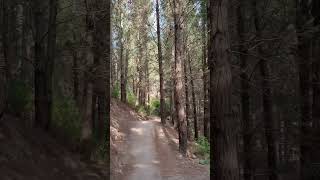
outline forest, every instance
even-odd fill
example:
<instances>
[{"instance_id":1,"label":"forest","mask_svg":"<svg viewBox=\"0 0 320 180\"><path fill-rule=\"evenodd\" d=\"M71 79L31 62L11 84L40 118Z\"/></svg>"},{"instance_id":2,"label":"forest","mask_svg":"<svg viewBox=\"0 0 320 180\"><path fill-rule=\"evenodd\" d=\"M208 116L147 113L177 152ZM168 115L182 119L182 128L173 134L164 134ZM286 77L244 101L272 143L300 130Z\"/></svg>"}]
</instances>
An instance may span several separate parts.
<instances>
[{"instance_id":1,"label":"forest","mask_svg":"<svg viewBox=\"0 0 320 180\"><path fill-rule=\"evenodd\" d=\"M39 179L120 180L160 180L175 179L200 180L320 180L320 0L75 0L0 0L0 179L35 180Z\"/></svg>"}]
</instances>

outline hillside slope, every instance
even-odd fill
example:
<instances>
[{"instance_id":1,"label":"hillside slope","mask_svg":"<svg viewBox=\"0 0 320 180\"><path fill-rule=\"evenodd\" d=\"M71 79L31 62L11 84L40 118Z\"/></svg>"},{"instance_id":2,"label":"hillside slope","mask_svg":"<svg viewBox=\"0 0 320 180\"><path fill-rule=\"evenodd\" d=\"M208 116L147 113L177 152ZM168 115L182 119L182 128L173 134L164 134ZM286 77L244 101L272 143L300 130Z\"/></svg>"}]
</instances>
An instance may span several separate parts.
<instances>
[{"instance_id":1,"label":"hillside slope","mask_svg":"<svg viewBox=\"0 0 320 180\"><path fill-rule=\"evenodd\" d=\"M106 179L107 176L106 165L87 162L82 161L79 153L71 151L55 138L54 138L46 133L33 129L28 131L22 126L21 119L17 119L12 117L6 116L0 122L0 180L58 180L101 180Z\"/></svg>"}]
</instances>

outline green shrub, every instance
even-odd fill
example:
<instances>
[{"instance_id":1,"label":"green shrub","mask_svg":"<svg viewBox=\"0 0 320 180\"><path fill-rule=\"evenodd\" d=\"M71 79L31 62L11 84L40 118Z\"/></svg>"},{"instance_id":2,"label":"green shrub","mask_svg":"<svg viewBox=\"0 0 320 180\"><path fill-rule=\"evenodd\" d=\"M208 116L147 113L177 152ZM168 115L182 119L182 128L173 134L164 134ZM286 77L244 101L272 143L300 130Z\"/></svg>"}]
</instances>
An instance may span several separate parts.
<instances>
[{"instance_id":1,"label":"green shrub","mask_svg":"<svg viewBox=\"0 0 320 180\"><path fill-rule=\"evenodd\" d=\"M152 101L151 99L150 109L150 113L153 115L160 116L160 100L158 99L153 99ZM169 101L165 101L164 108L164 116L168 116L170 113L170 106Z\"/></svg>"},{"instance_id":2,"label":"green shrub","mask_svg":"<svg viewBox=\"0 0 320 180\"><path fill-rule=\"evenodd\" d=\"M148 115L148 110L143 106L139 106L138 109L138 113L145 116Z\"/></svg>"},{"instance_id":3,"label":"green shrub","mask_svg":"<svg viewBox=\"0 0 320 180\"><path fill-rule=\"evenodd\" d=\"M116 83L112 90L112 97L118 99L120 98L120 87L119 83Z\"/></svg>"},{"instance_id":4,"label":"green shrub","mask_svg":"<svg viewBox=\"0 0 320 180\"><path fill-rule=\"evenodd\" d=\"M79 140L81 136L81 118L79 110L77 107L75 102L71 98L61 97L56 97L55 99L54 97L53 108L53 126L58 129L63 131L67 137L69 137L73 142Z\"/></svg>"},{"instance_id":5,"label":"green shrub","mask_svg":"<svg viewBox=\"0 0 320 180\"><path fill-rule=\"evenodd\" d=\"M197 140L196 142L197 146L197 154L203 157L204 158L206 159L204 160L210 159L210 144L206 137L202 136L200 136Z\"/></svg>"},{"instance_id":6,"label":"green shrub","mask_svg":"<svg viewBox=\"0 0 320 180\"><path fill-rule=\"evenodd\" d=\"M10 112L14 114L21 115L22 112L30 111L32 108L32 103L33 105L32 98L32 91L31 87L27 86L27 84L22 81L17 80L13 80L15 81L10 82L9 86L8 97L8 107Z\"/></svg>"},{"instance_id":7,"label":"green shrub","mask_svg":"<svg viewBox=\"0 0 320 180\"><path fill-rule=\"evenodd\" d=\"M128 103L131 107L135 107L136 105L137 98L133 92L132 91L128 91L127 95L127 99Z\"/></svg>"},{"instance_id":8,"label":"green shrub","mask_svg":"<svg viewBox=\"0 0 320 180\"><path fill-rule=\"evenodd\" d=\"M159 116L160 114L160 100L156 99L155 99L151 101L150 110L151 114L154 115Z\"/></svg>"}]
</instances>

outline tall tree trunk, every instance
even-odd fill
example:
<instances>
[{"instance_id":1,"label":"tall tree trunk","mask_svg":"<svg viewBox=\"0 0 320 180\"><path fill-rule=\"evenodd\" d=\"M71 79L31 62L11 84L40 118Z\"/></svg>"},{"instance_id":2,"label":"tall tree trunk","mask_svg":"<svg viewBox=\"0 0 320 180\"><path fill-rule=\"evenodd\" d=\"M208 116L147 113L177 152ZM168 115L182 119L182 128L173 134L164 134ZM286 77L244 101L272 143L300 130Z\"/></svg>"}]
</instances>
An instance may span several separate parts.
<instances>
[{"instance_id":1,"label":"tall tree trunk","mask_svg":"<svg viewBox=\"0 0 320 180\"><path fill-rule=\"evenodd\" d=\"M253 153L252 148L253 124L252 120L250 116L250 95L249 97L250 81L247 72L248 65L247 64L247 56L244 54L248 54L246 47L242 45L240 47L240 52L241 52L239 56L241 72L241 110L242 114L241 118L243 127L242 129L243 133L243 157L244 161L243 165L244 171L244 180L253 180L253 173L251 157L252 153ZM244 13L245 7L245 2L239 0L240 4L238 8L238 32L240 41L239 44L243 44L246 40L245 37L246 29L244 25L246 21Z\"/></svg>"},{"instance_id":2,"label":"tall tree trunk","mask_svg":"<svg viewBox=\"0 0 320 180\"><path fill-rule=\"evenodd\" d=\"M314 35L313 39L314 43L312 53L313 51L312 71L313 69L312 84L313 95L312 114L312 121L313 126L312 128L315 141L311 143L314 145L314 150L312 153L312 158L314 162L319 162L320 160L319 153L320 155L320 146L319 144L315 142L319 142L320 138L320 58L319 60L320 54L320 41L319 36L319 32ZM314 22L314 26L319 26L320 24L320 1L314 0L313 1L312 15L315 19Z\"/></svg>"},{"instance_id":3,"label":"tall tree trunk","mask_svg":"<svg viewBox=\"0 0 320 180\"><path fill-rule=\"evenodd\" d=\"M93 80L91 67L93 66L93 54L92 49L91 47L93 43L92 38L93 40L93 28L92 23L93 20L91 15L91 11L89 6L89 2L85 1L86 5L86 35L85 40L87 45L88 45L85 51L85 60L89 67L86 67L84 74L83 96L82 107L82 129L81 136L84 146L87 142L87 141L93 137L93 130L95 126L94 124L93 111L93 104L95 104L95 101L93 101ZM91 154L88 151L88 155Z\"/></svg>"},{"instance_id":4,"label":"tall tree trunk","mask_svg":"<svg viewBox=\"0 0 320 180\"><path fill-rule=\"evenodd\" d=\"M298 33L298 43L297 58L299 75L300 87L300 111L301 115L300 128L300 170L301 180L307 179L308 174L307 172L311 161L310 152L311 147L310 140L310 136L312 120L311 105L312 104L310 95L311 87L311 73L310 75L311 67L310 54L311 44L311 40L303 33ZM305 22L309 21L311 17L310 18L309 11L309 0L302 0L297 2L297 12L296 16L297 20L296 21L297 29L301 31L305 28Z\"/></svg>"},{"instance_id":5,"label":"tall tree trunk","mask_svg":"<svg viewBox=\"0 0 320 180\"><path fill-rule=\"evenodd\" d=\"M267 158L268 158L267 162L269 170L269 180L278 180L277 167L277 147L275 134L276 126L275 119L274 121L272 106L273 106L272 99L272 91L270 79L270 66L267 60L263 56L263 49L259 45L258 50L259 57L263 57L259 61L260 72L261 76L262 99L263 107L263 118L265 129L265 134L267 146ZM257 0L253 0L253 4L252 4L254 16L254 21L257 39L262 39L262 29L259 21L260 21L261 16L259 16L259 11L258 7Z\"/></svg>"},{"instance_id":6,"label":"tall tree trunk","mask_svg":"<svg viewBox=\"0 0 320 180\"><path fill-rule=\"evenodd\" d=\"M196 99L194 83L193 77L194 77L193 75L191 63L191 59L192 58L188 57L188 64L190 75L190 83L191 87L192 101L193 112L194 126L194 134L195 132L194 137L196 141L198 138L198 128L197 111Z\"/></svg>"},{"instance_id":7,"label":"tall tree trunk","mask_svg":"<svg viewBox=\"0 0 320 180\"><path fill-rule=\"evenodd\" d=\"M126 103L126 94L125 75L125 67L124 56L124 52L123 35L123 30L121 24L122 19L121 21L120 19L120 29L119 27L120 35L119 39L120 47L119 57L120 61L120 98L122 102ZM121 20L121 15L120 18Z\"/></svg>"},{"instance_id":8,"label":"tall tree trunk","mask_svg":"<svg viewBox=\"0 0 320 180\"><path fill-rule=\"evenodd\" d=\"M49 1L39 0L35 0L33 4L34 13L35 33L35 66L34 70L35 90L35 126L44 128L48 130L51 119L51 90L49 85L52 81L51 79L52 67L47 66L52 64L53 57L48 57L54 53L54 49L52 42L54 40L54 30L50 30L50 34L46 35L49 25L55 24L53 15L54 7L50 7L50 11L49 23L46 19L48 16L48 11L47 7L49 3ZM50 5L53 3L50 0ZM50 45L46 44L50 42Z\"/></svg>"},{"instance_id":9,"label":"tall tree trunk","mask_svg":"<svg viewBox=\"0 0 320 180\"><path fill-rule=\"evenodd\" d=\"M129 63L128 65L129 61L129 47L128 49L127 47L125 56L124 69L124 84L123 86L125 87L123 91L123 97L125 97L125 102L127 102L127 91L128 75L128 67Z\"/></svg>"},{"instance_id":10,"label":"tall tree trunk","mask_svg":"<svg viewBox=\"0 0 320 180\"><path fill-rule=\"evenodd\" d=\"M93 50L94 54L95 72L95 92L97 96L98 102L98 109L97 120L98 118L97 127L97 137L100 142L105 145L109 148L109 137L110 133L109 129L110 111L110 57L111 50L110 52L111 41L110 39L111 34L110 25L111 17L110 0L98 0L93 4L94 8L94 12L96 12L94 18L95 26L93 38L94 42Z\"/></svg>"},{"instance_id":11,"label":"tall tree trunk","mask_svg":"<svg viewBox=\"0 0 320 180\"><path fill-rule=\"evenodd\" d=\"M179 150L182 155L186 156L187 150L187 130L186 113L185 106L183 102L184 101L185 93L183 89L184 87L184 82L183 78L184 76L183 59L184 55L182 33L184 29L183 16L182 18L183 13L184 1L182 0L174 0L174 13L175 35L175 87L174 85L176 95L175 100L176 109L177 113L178 120L179 142Z\"/></svg>"},{"instance_id":12,"label":"tall tree trunk","mask_svg":"<svg viewBox=\"0 0 320 180\"><path fill-rule=\"evenodd\" d=\"M76 50L72 50L73 66L73 92L74 100L78 105L79 103L79 97L80 99L79 94L79 70L78 61L77 52Z\"/></svg>"},{"instance_id":13,"label":"tall tree trunk","mask_svg":"<svg viewBox=\"0 0 320 180\"><path fill-rule=\"evenodd\" d=\"M187 129L187 134L188 140L191 140L191 130L189 114L190 110L189 95L189 90L188 86L189 84L187 72L187 64L185 61L184 65L184 69L185 75L184 73L185 87L185 101L186 107L186 111L185 115L186 113ZM184 52L187 53L187 51ZM184 44L186 43L185 41ZM187 57L186 55L185 57Z\"/></svg>"},{"instance_id":14,"label":"tall tree trunk","mask_svg":"<svg viewBox=\"0 0 320 180\"><path fill-rule=\"evenodd\" d=\"M208 54L207 47L207 27L206 29L207 22L206 17L207 16L203 15L202 20L202 38L203 42L202 53L202 59L203 85L203 134L208 140L209 138L209 131L208 126L210 113L209 115L209 104L208 89L207 82L208 84L208 79L207 56L207 52ZM207 3L203 3L202 7L204 12L206 11L207 7Z\"/></svg>"},{"instance_id":15,"label":"tall tree trunk","mask_svg":"<svg viewBox=\"0 0 320 180\"><path fill-rule=\"evenodd\" d=\"M3 90L1 95L1 99L3 96L3 98L0 103L0 119L1 119L5 112L7 107L8 101L7 103L8 93L8 88L10 67L9 66L7 53L8 45L8 4L7 0L2 0L0 6L1 9L0 14L0 27L1 38L0 51L0 64L1 66L0 71L3 84Z\"/></svg>"},{"instance_id":16,"label":"tall tree trunk","mask_svg":"<svg viewBox=\"0 0 320 180\"><path fill-rule=\"evenodd\" d=\"M159 0L156 0L156 11L157 25L157 29L158 47L158 56L159 70L160 88L160 111L161 123L164 124L165 124L165 112L164 114L165 100L164 84L163 71L163 61L162 54L161 37L161 32L160 21L159 4Z\"/></svg>"},{"instance_id":17,"label":"tall tree trunk","mask_svg":"<svg viewBox=\"0 0 320 180\"><path fill-rule=\"evenodd\" d=\"M178 128L177 117L177 112L175 102L176 95L175 86L175 65L176 67L175 58L175 45L173 42L172 49L171 68L171 88L172 86L171 93L171 116L172 124L173 124L175 129Z\"/></svg>"},{"instance_id":18,"label":"tall tree trunk","mask_svg":"<svg viewBox=\"0 0 320 180\"><path fill-rule=\"evenodd\" d=\"M238 154L237 149L238 144L237 139L237 132L235 131L237 124L237 118L235 113L232 109L232 77L230 63L230 44L228 28L229 23L228 18L228 14L229 0L217 0L215 1L209 1L209 8L208 10L210 22L210 26L207 27L210 29L209 35L210 39L209 44L209 55L208 59L210 71L210 116L211 124L210 128L211 136L211 151L210 151L212 159L210 166L210 175L215 180L239 180Z\"/></svg>"},{"instance_id":19,"label":"tall tree trunk","mask_svg":"<svg viewBox=\"0 0 320 180\"><path fill-rule=\"evenodd\" d=\"M48 38L47 49L48 47L47 54L47 58L48 60L46 66L47 71L46 69L47 76L46 74L47 81L46 79L47 87L47 103L48 115L49 117L45 125L45 129L49 129L51 121L52 111L52 107L53 93L52 88L53 90L53 70L55 57L56 45L56 27L57 7L58 5L57 0L50 0L49 5L49 15L48 34Z\"/></svg>"}]
</instances>

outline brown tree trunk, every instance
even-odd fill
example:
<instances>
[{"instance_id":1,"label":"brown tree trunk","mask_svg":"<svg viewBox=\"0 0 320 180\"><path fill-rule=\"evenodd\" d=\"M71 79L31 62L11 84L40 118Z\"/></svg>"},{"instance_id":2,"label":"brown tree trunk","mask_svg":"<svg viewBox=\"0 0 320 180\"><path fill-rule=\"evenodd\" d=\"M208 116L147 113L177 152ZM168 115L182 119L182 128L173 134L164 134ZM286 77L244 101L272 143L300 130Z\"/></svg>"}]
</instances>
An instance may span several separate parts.
<instances>
[{"instance_id":1,"label":"brown tree trunk","mask_svg":"<svg viewBox=\"0 0 320 180\"><path fill-rule=\"evenodd\" d=\"M184 77L184 73L183 62L184 64L183 56L184 58L183 52L184 54L183 44L182 33L184 29L184 24L182 18L183 9L184 1L182 0L174 0L174 10L175 38L175 87L174 85L176 95L175 100L176 109L177 113L178 120L179 142L179 150L182 155L186 156L187 150L187 126L186 115L185 104L183 103L185 95L185 93L183 89L185 87L183 77Z\"/></svg>"},{"instance_id":2,"label":"brown tree trunk","mask_svg":"<svg viewBox=\"0 0 320 180\"><path fill-rule=\"evenodd\" d=\"M121 24L120 25L120 35L119 39L120 47L119 57L120 61L120 93L120 98L122 102L126 103L126 92L125 75L125 67L124 56L124 52L123 35L123 30ZM120 20L120 24L121 22L123 20ZM120 17L121 19L121 16Z\"/></svg>"},{"instance_id":3,"label":"brown tree trunk","mask_svg":"<svg viewBox=\"0 0 320 180\"><path fill-rule=\"evenodd\" d=\"M56 14L57 4L55 0L46 1L40 0L35 0L33 9L35 13L34 17L35 25L35 72L34 76L35 80L35 126L43 128L48 130L50 125L51 120L52 92L52 82L53 64L55 56L56 26ZM45 18L49 16L49 22L47 22ZM49 2L49 9L46 8ZM46 35L47 31L49 33Z\"/></svg>"},{"instance_id":4,"label":"brown tree trunk","mask_svg":"<svg viewBox=\"0 0 320 180\"><path fill-rule=\"evenodd\" d=\"M157 29L158 47L158 57L159 69L160 87L160 111L161 123L164 124L165 124L165 112L164 114L165 101L164 96L165 98L164 86L163 69L162 64L163 64L161 41L161 32L160 21L159 4L159 0L156 0L156 11L157 25Z\"/></svg>"},{"instance_id":5,"label":"brown tree trunk","mask_svg":"<svg viewBox=\"0 0 320 180\"><path fill-rule=\"evenodd\" d=\"M310 136L312 120L312 115L311 111L312 105L310 94L311 88L311 63L310 59L311 41L304 33L298 33L298 42L297 59L299 75L300 87L300 114L301 112L300 130L300 176L301 180L307 179L309 166L311 161L311 154L310 150L311 150ZM305 28L305 22L311 18L309 14L309 0L303 0L301 1L297 1L297 12L296 16L297 20L296 21L297 29L301 31Z\"/></svg>"},{"instance_id":6,"label":"brown tree trunk","mask_svg":"<svg viewBox=\"0 0 320 180\"><path fill-rule=\"evenodd\" d=\"M196 99L194 83L193 78L194 76L193 75L191 63L191 58L189 57L188 59L188 63L190 75L190 83L191 87L192 101L193 112L194 126L194 134L195 132L194 137L196 141L198 138L198 128L197 111Z\"/></svg>"},{"instance_id":7,"label":"brown tree trunk","mask_svg":"<svg viewBox=\"0 0 320 180\"><path fill-rule=\"evenodd\" d=\"M124 88L125 86L123 93L123 97L125 97L125 102L127 102L127 91L128 75L128 71L129 55L129 48L127 48L126 51L124 66Z\"/></svg>"},{"instance_id":8,"label":"brown tree trunk","mask_svg":"<svg viewBox=\"0 0 320 180\"><path fill-rule=\"evenodd\" d=\"M0 15L0 30L1 36L0 53L0 66L1 66L0 70L1 79L3 83L3 89L0 93L2 99L0 103L0 119L2 118L7 108L8 88L10 67L9 68L7 53L8 35L7 37L8 31L8 5L7 0L2 0L0 6L1 10Z\"/></svg>"},{"instance_id":9,"label":"brown tree trunk","mask_svg":"<svg viewBox=\"0 0 320 180\"><path fill-rule=\"evenodd\" d=\"M95 92L97 96L98 102L98 109L97 120L98 118L97 127L97 137L100 142L105 145L109 148L109 138L110 132L109 128L110 122L110 76L110 60L111 32L110 25L111 17L110 0L98 0L93 4L94 10L95 14L94 18L95 26L93 38L94 42L93 50L94 54L95 74Z\"/></svg>"},{"instance_id":10,"label":"brown tree trunk","mask_svg":"<svg viewBox=\"0 0 320 180\"><path fill-rule=\"evenodd\" d=\"M265 129L265 134L267 146L267 162L269 170L269 180L278 180L277 165L278 160L277 157L277 143L276 145L277 140L275 136L276 126L275 121L273 117L273 112L272 108L273 104L272 99L272 91L270 79L270 66L267 59L263 58L263 49L260 45L258 48L258 53L259 57L262 57L259 61L260 72L261 76L262 99L263 109L263 118ZM254 16L254 20L257 39L262 39L262 29L260 23L260 18L257 4L257 0L253 0L253 4L252 4Z\"/></svg>"},{"instance_id":11,"label":"brown tree trunk","mask_svg":"<svg viewBox=\"0 0 320 180\"><path fill-rule=\"evenodd\" d=\"M247 56L244 54L248 54L246 47L242 44L246 41L245 37L246 29L243 22L246 22L245 15L244 17L245 4L242 0L238 0L240 4L238 8L238 32L240 41L239 44L241 44L240 48L240 52L241 52L239 56L241 72L241 110L242 114L241 118L242 122L243 147L243 156L244 180L253 180L253 171L251 157L253 152L252 149L253 124L252 120L250 116L250 95L249 97L250 81L247 72L248 65L247 62Z\"/></svg>"},{"instance_id":12,"label":"brown tree trunk","mask_svg":"<svg viewBox=\"0 0 320 180\"><path fill-rule=\"evenodd\" d=\"M72 50L73 62L73 90L74 100L78 105L79 103L79 74L79 70L78 61L77 52L76 50Z\"/></svg>"},{"instance_id":13,"label":"brown tree trunk","mask_svg":"<svg viewBox=\"0 0 320 180\"><path fill-rule=\"evenodd\" d=\"M82 107L82 124L81 139L85 145L93 136L93 131L95 126L94 121L94 111L95 102L95 98L92 97L94 96L93 89L93 82L92 71L91 67L93 66L93 54L92 49L91 47L93 43L92 41L93 25L92 27L93 20L91 14L91 10L87 1L85 1L86 5L86 35L85 39L86 43L84 43L88 45L85 51L85 60L89 67L86 67L84 74L83 96ZM88 155L92 154L88 151Z\"/></svg>"},{"instance_id":14,"label":"brown tree trunk","mask_svg":"<svg viewBox=\"0 0 320 180\"><path fill-rule=\"evenodd\" d=\"M312 72L313 70L312 83L313 96L312 113L312 126L313 124L312 130L313 136L314 141L312 142L313 146L313 150L312 155L313 162L320 162L320 146L318 142L320 141L320 58L319 60L320 54L320 45L319 32L314 35L313 39L314 43L312 53L313 51ZM315 27L320 25L320 1L314 0L313 1L313 3L312 14L315 19L314 21L314 25Z\"/></svg>"},{"instance_id":15,"label":"brown tree trunk","mask_svg":"<svg viewBox=\"0 0 320 180\"><path fill-rule=\"evenodd\" d=\"M209 35L210 39L209 44L209 55L208 59L210 71L210 116L211 124L210 128L211 136L211 149L210 151L212 159L210 166L210 175L215 180L239 180L239 167L237 146L238 146L236 127L237 125L237 118L235 113L232 109L232 77L230 63L230 44L228 28L229 23L228 18L228 14L229 0L218 0L214 1L209 1L209 9L208 9L210 25L208 27L210 30Z\"/></svg>"},{"instance_id":16,"label":"brown tree trunk","mask_svg":"<svg viewBox=\"0 0 320 180\"><path fill-rule=\"evenodd\" d=\"M189 84L187 72L187 64L185 61L184 65L184 69L185 75L184 73L185 87L185 101L186 107L186 111L185 115L186 113L187 129L187 134L188 140L191 140L191 130L189 114L190 110L189 97L189 90L188 86ZM187 53L187 51L184 52ZM186 43L185 41L184 44ZM186 55L185 57L187 57Z\"/></svg>"},{"instance_id":17,"label":"brown tree trunk","mask_svg":"<svg viewBox=\"0 0 320 180\"><path fill-rule=\"evenodd\" d=\"M202 63L203 81L203 134L208 140L209 138L209 131L208 126L210 113L209 115L209 106L208 87L207 85L208 81L208 76L207 71L208 73L207 62L207 52L208 54L207 47L207 30L206 26L207 24L206 17L207 16L203 15L202 20L202 38L203 42L202 55L203 55L202 59ZM206 11L207 7L207 3L203 3L202 7L204 12Z\"/></svg>"}]
</instances>

